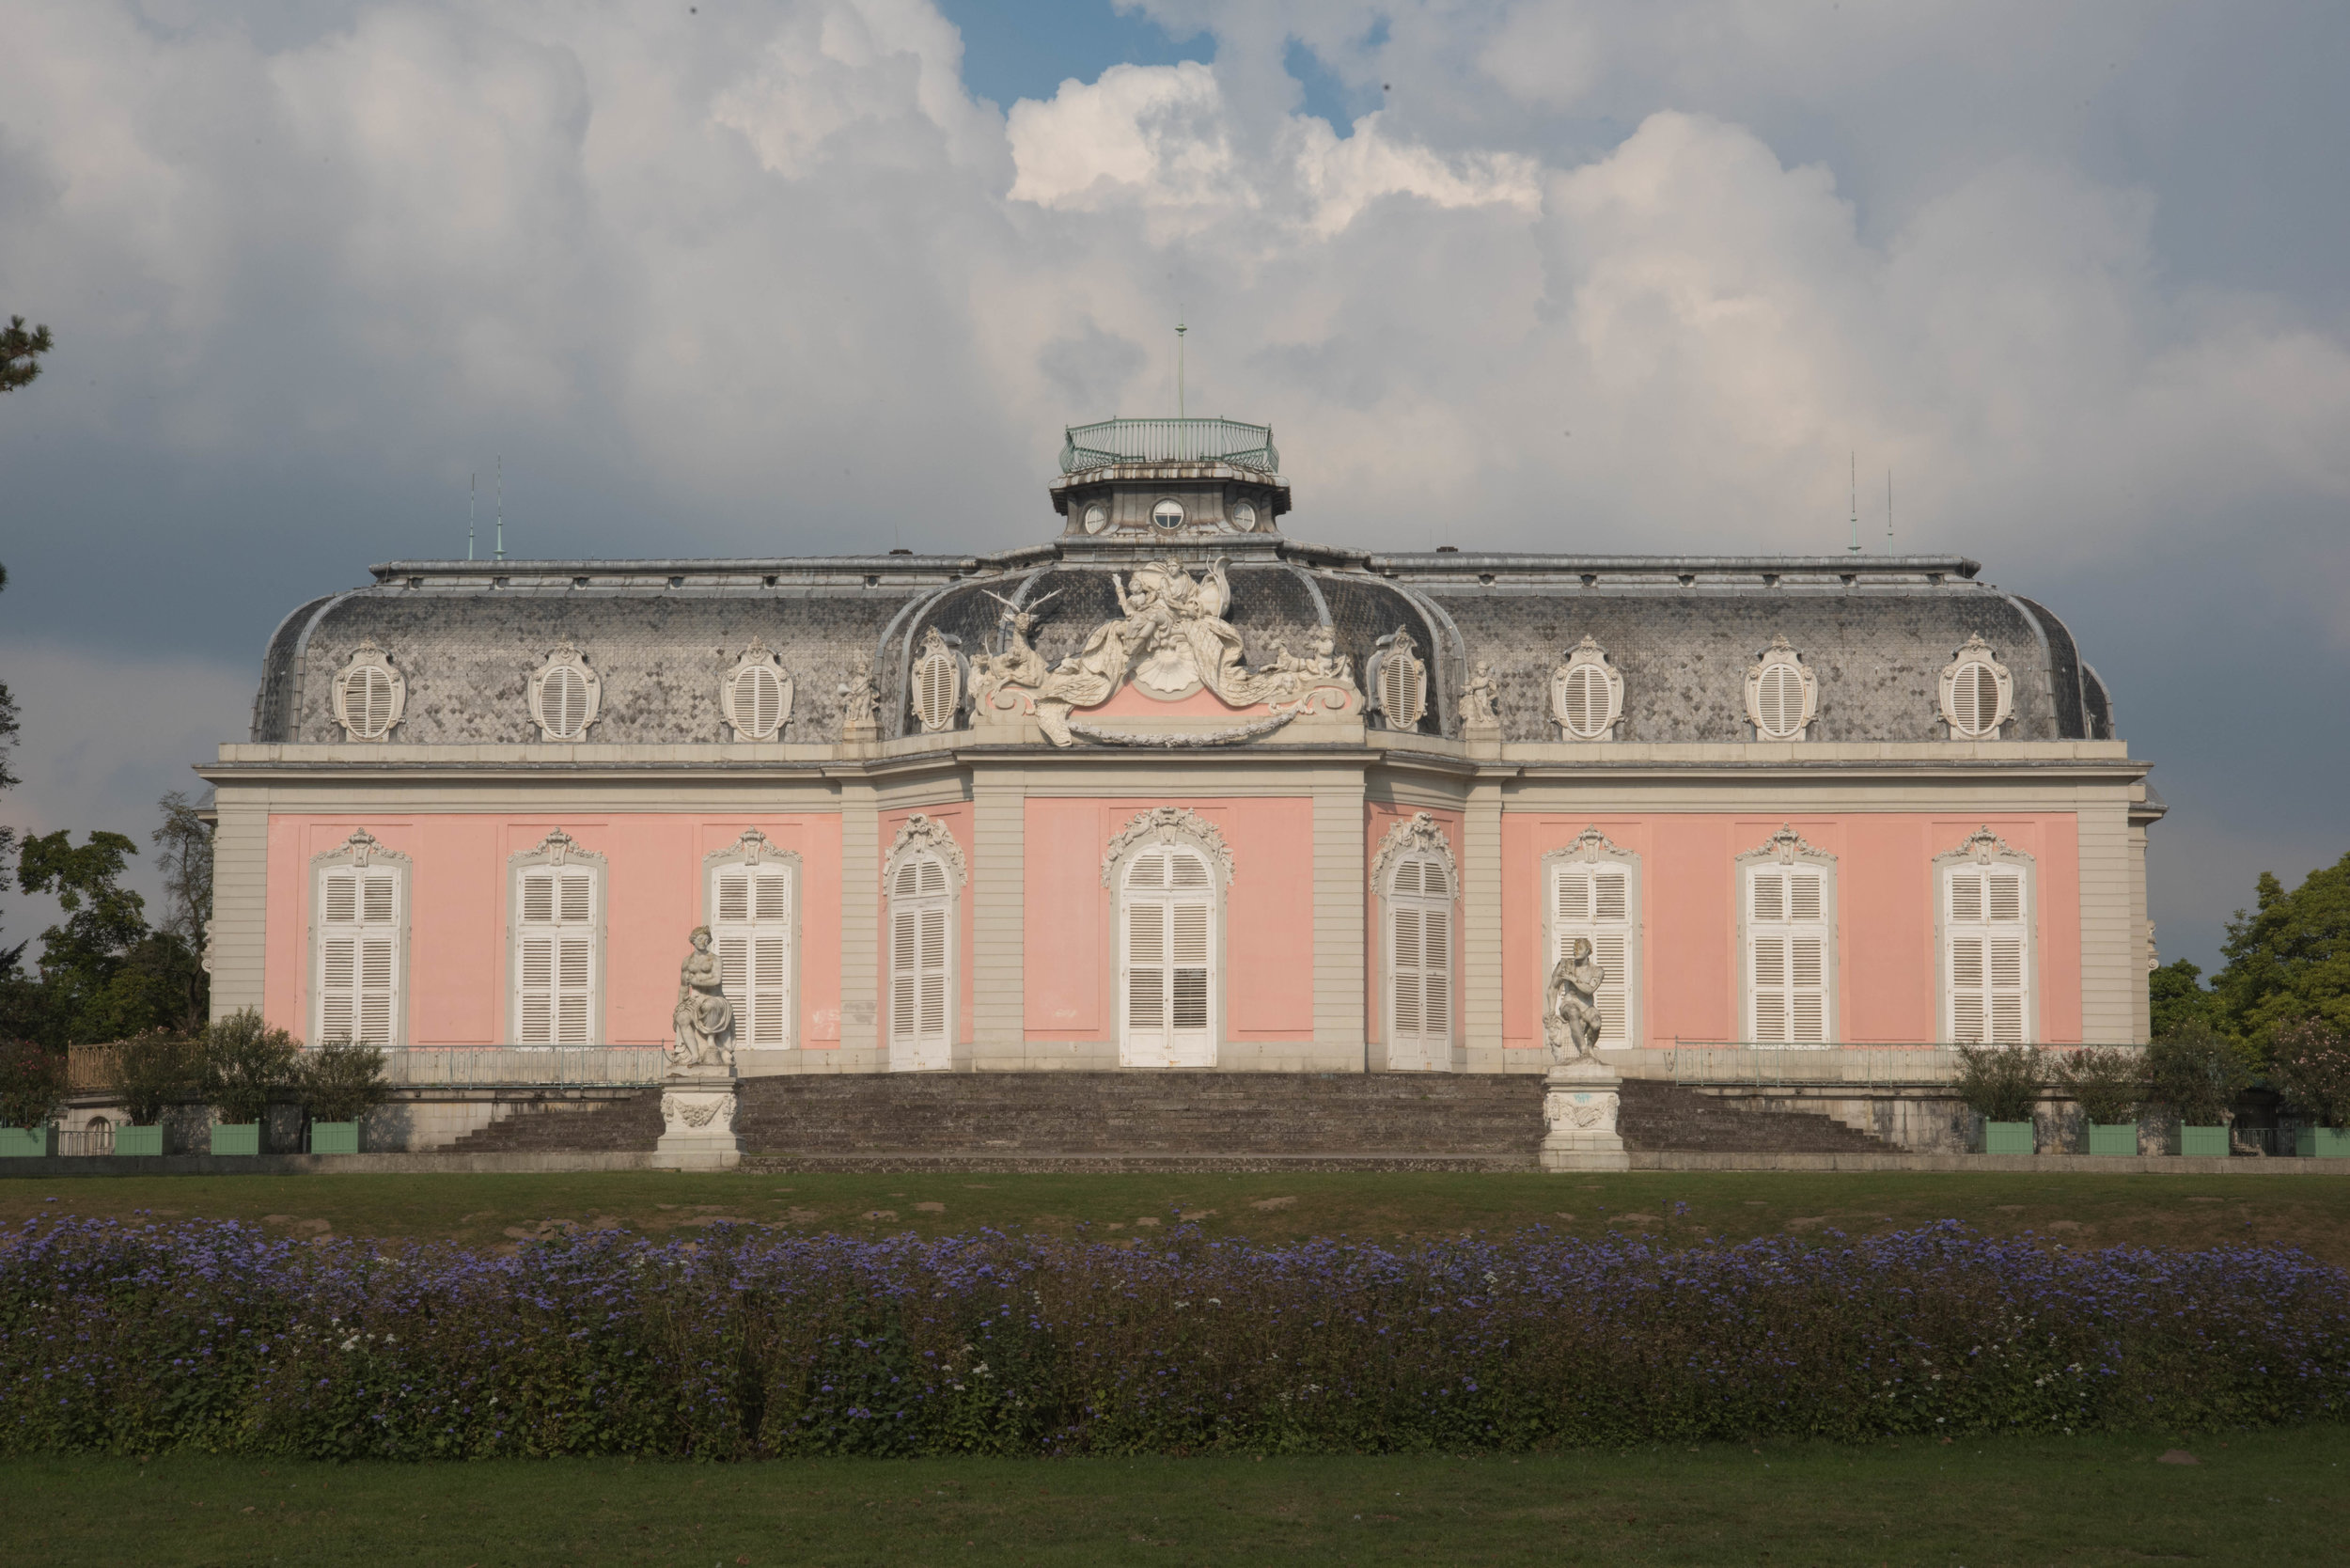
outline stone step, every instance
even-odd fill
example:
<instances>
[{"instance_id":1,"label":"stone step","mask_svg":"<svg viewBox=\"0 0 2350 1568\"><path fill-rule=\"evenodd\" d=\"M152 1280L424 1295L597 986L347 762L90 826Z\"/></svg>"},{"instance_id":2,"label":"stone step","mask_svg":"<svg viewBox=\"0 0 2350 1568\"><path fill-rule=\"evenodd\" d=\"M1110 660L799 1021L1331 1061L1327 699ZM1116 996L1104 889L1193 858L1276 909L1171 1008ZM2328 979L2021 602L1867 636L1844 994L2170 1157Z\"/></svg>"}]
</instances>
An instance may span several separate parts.
<instances>
[{"instance_id":1,"label":"stone step","mask_svg":"<svg viewBox=\"0 0 2350 1568\"><path fill-rule=\"evenodd\" d=\"M1901 1153L1897 1147L1821 1114L1776 1107L1756 1108L1659 1080L1625 1080L1621 1096L1619 1132L1628 1150L1650 1152L1746 1153Z\"/></svg>"}]
</instances>

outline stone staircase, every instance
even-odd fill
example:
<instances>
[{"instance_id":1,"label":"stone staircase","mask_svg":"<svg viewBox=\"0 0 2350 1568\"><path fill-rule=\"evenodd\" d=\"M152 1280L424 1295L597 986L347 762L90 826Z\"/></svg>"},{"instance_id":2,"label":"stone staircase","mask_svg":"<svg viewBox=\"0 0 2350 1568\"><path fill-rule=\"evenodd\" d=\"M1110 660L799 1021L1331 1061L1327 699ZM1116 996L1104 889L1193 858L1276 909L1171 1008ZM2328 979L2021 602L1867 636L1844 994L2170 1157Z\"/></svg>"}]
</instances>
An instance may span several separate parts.
<instances>
[{"instance_id":1,"label":"stone staircase","mask_svg":"<svg viewBox=\"0 0 2350 1568\"><path fill-rule=\"evenodd\" d=\"M1902 1153L1901 1149L1819 1113L1778 1108L1758 1109L1661 1080L1626 1079L1622 1088L1618 1129L1627 1150L1646 1152L1742 1153Z\"/></svg>"},{"instance_id":2,"label":"stone staircase","mask_svg":"<svg viewBox=\"0 0 2350 1568\"><path fill-rule=\"evenodd\" d=\"M1529 1075L1059 1073L803 1075L744 1079L736 1125L752 1168L900 1169L921 1167L999 1169L1533 1169L1543 1133L1543 1079ZM1751 1109L1666 1082L1625 1080L1620 1125L1628 1150L1704 1152L1899 1152L1892 1146L1815 1113ZM450 1153L650 1152L663 1131L656 1088L600 1102L560 1101L509 1116L457 1141Z\"/></svg>"}]
</instances>

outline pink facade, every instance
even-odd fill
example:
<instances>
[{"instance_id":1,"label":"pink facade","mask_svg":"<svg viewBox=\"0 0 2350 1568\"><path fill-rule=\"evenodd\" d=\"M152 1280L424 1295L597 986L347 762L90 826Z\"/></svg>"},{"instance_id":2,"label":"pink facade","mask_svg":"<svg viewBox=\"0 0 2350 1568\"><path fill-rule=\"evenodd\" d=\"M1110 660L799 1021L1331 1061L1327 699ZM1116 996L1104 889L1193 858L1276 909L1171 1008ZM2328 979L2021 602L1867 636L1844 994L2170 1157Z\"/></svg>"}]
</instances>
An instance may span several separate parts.
<instances>
[{"instance_id":1,"label":"pink facade","mask_svg":"<svg viewBox=\"0 0 2350 1568\"><path fill-rule=\"evenodd\" d=\"M266 1017L306 1039L310 1032L310 933L313 857L337 849L362 826L389 852L408 856L407 1043L419 1047L509 1044L510 857L530 851L556 827L607 862L603 1043L657 1045L670 1040L683 932L705 921L703 856L730 847L746 828L758 827L777 850L799 855L802 919L797 1039L812 1049L837 1046L840 1037L840 945L841 856L838 817L827 815L757 818L618 813L590 817L272 815L268 831L268 918L263 1006Z\"/></svg>"}]
</instances>

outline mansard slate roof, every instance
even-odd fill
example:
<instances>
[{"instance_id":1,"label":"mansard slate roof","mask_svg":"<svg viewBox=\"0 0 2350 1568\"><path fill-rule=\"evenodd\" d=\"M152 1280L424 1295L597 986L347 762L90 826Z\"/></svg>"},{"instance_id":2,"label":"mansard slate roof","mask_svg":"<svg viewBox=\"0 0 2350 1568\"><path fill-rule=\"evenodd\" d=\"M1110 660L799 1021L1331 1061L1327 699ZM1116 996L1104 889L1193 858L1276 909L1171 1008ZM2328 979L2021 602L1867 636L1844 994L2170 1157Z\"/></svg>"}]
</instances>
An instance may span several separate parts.
<instances>
[{"instance_id":1,"label":"mansard slate roof","mask_svg":"<svg viewBox=\"0 0 2350 1568\"><path fill-rule=\"evenodd\" d=\"M1251 667L1270 662L1275 638L1302 652L1310 629L1326 620L1359 676L1380 637L1407 629L1433 669L1424 733L1457 735L1456 694L1475 661L1493 664L1506 740L1550 741L1549 675L1585 635L1597 640L1624 679L1622 741L1716 743L1748 738L1743 683L1759 652L1783 635L1817 677L1819 741L1903 742L1940 739L1937 678L1970 635L1980 635L2014 676L2011 740L2113 739L2111 700L2062 622L2040 604L1978 581L1978 562L1946 557L1690 557L1452 553L1369 554L1257 535L1168 546L1074 538L993 556L930 555L661 561L391 562L372 568L373 584L310 601L287 617L268 644L251 737L258 742L336 743L332 679L363 643L380 647L406 681L407 701L394 742L438 745L536 741L526 682L558 644L572 644L603 682L599 745L729 740L719 706L721 682L754 636L779 653L797 688L786 740L829 742L838 735L842 683L870 660L880 693L884 738L916 731L907 705L907 665L933 625L971 653L991 647L1000 597L1042 607L1033 644L1049 662L1074 651L1095 626L1120 614L1109 574L1171 554L1196 571L1227 558L1233 600L1226 618L1243 637Z\"/></svg>"}]
</instances>

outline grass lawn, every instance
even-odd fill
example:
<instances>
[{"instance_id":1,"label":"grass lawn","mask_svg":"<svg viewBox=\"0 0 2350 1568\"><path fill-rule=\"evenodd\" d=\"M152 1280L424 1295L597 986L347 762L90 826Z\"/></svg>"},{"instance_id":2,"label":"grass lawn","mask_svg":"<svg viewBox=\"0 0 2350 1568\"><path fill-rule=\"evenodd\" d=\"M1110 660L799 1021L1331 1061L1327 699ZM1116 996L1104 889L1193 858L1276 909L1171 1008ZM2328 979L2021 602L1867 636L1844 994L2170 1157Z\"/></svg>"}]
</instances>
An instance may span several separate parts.
<instances>
[{"instance_id":1,"label":"grass lawn","mask_svg":"<svg viewBox=\"0 0 2350 1568\"><path fill-rule=\"evenodd\" d=\"M1338 1233L1381 1238L1546 1225L1589 1236L1629 1230L1683 1239L1841 1230L1855 1233L1953 1217L1992 1235L2030 1230L2072 1245L2213 1246L2254 1242L2297 1246L2338 1265L2350 1266L2350 1181L2320 1175L2213 1177L1937 1173L1644 1173L1563 1176L1458 1173L897 1175L607 1172L567 1175L160 1176L0 1180L0 1226L57 1214L236 1217L306 1234L446 1238L484 1247L510 1246L571 1223L655 1233L728 1219L815 1230L935 1234L989 1227L1068 1232L1084 1224L1096 1239L1120 1239L1186 1217L1209 1231L1273 1240Z\"/></svg>"},{"instance_id":2,"label":"grass lawn","mask_svg":"<svg viewBox=\"0 0 2350 1568\"><path fill-rule=\"evenodd\" d=\"M821 1461L720 1466L507 1461L455 1466L316 1465L176 1457L147 1462L76 1458L0 1463L0 1532L43 1563L168 1565L263 1563L681 1565L1415 1563L1453 1565L1607 1562L1975 1565L2138 1563L2155 1559L2271 1564L2340 1562L2350 1518L2350 1428L2214 1437L2108 1437L1853 1448L1815 1445L1470 1459L1436 1457L1043 1461ZM2194 1453L2194 1466L2157 1462L2174 1445Z\"/></svg>"}]
</instances>

